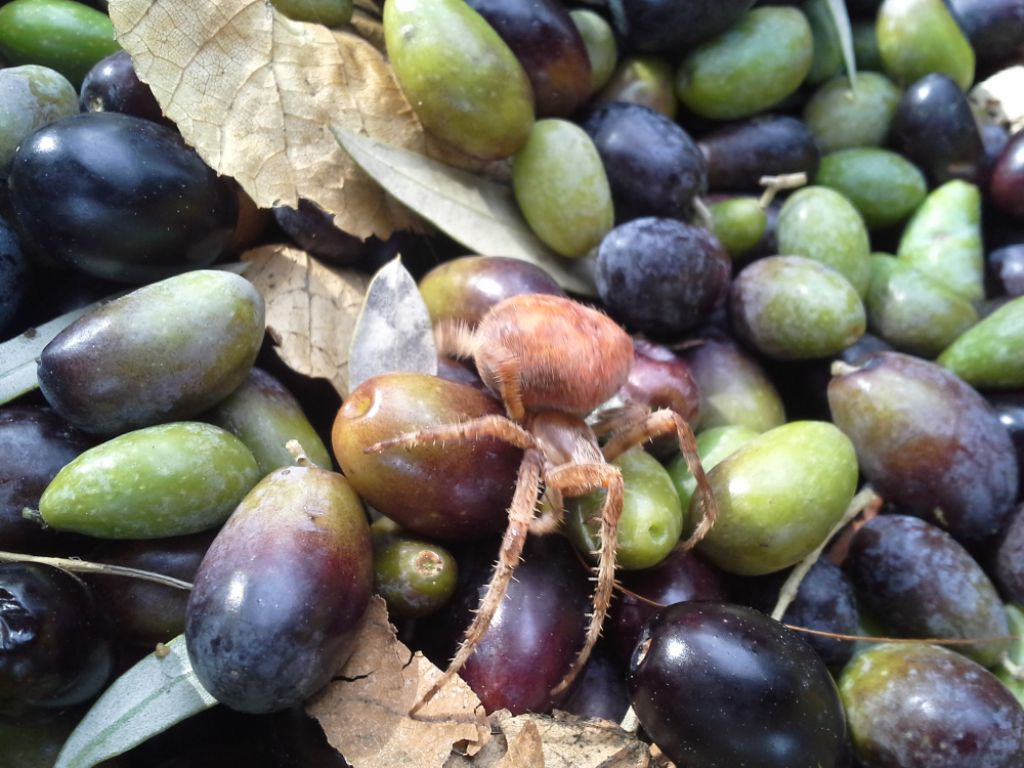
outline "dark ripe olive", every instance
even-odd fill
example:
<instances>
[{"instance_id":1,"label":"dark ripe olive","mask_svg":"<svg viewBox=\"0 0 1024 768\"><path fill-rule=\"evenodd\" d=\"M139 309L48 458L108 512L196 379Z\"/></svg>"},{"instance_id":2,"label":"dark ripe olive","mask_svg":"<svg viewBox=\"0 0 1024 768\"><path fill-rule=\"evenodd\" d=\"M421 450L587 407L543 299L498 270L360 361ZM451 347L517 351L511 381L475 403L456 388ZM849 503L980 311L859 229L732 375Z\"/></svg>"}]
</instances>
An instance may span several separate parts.
<instances>
[{"instance_id":1,"label":"dark ripe olive","mask_svg":"<svg viewBox=\"0 0 1024 768\"><path fill-rule=\"evenodd\" d=\"M845 740L845 717L836 687L826 668L809 646L780 624L751 608L714 602L688 602L661 609L648 624L634 654L627 682L633 707L645 731L674 763L692 768L837 768Z\"/></svg>"},{"instance_id":2,"label":"dark ripe olive","mask_svg":"<svg viewBox=\"0 0 1024 768\"><path fill-rule=\"evenodd\" d=\"M726 581L720 572L694 551L683 552L677 549L658 565L644 570L622 572L620 579L623 589L618 592L610 612L606 630L611 644L619 659L628 663L641 636L644 624L656 613L659 607L694 600L723 601L727 599Z\"/></svg>"},{"instance_id":3,"label":"dark ripe olive","mask_svg":"<svg viewBox=\"0 0 1024 768\"><path fill-rule=\"evenodd\" d=\"M956 178L978 184L985 173L986 160L984 146L969 104L959 86L947 75L932 72L910 85L902 96L890 128L889 143L925 172L930 182L936 186Z\"/></svg>"},{"instance_id":4,"label":"dark ripe olive","mask_svg":"<svg viewBox=\"0 0 1024 768\"><path fill-rule=\"evenodd\" d=\"M676 55L682 50L688 49L723 32L731 26L754 4L753 0L699 0L688 2L679 2L675 0L627 0L613 7L618 11L612 14L613 24L630 49L646 52L666 53Z\"/></svg>"},{"instance_id":5,"label":"dark ripe olive","mask_svg":"<svg viewBox=\"0 0 1024 768\"><path fill-rule=\"evenodd\" d=\"M36 406L9 405L0 409L0 550L28 553L54 553L74 544L78 539L68 534L61 534L25 519L22 515L23 508L36 508L43 492L58 471L92 445L91 441L48 408Z\"/></svg>"},{"instance_id":6,"label":"dark ripe olive","mask_svg":"<svg viewBox=\"0 0 1024 768\"><path fill-rule=\"evenodd\" d=\"M994 165L989 183L989 193L994 204L1004 212L1020 220L1024 220L1024 130L1019 130L1011 138Z\"/></svg>"},{"instance_id":7,"label":"dark ripe olive","mask_svg":"<svg viewBox=\"0 0 1024 768\"><path fill-rule=\"evenodd\" d=\"M184 632L188 591L140 580L115 576L93 575L88 580L94 593L109 617L119 643L153 647L157 642L166 642ZM89 554L92 561L159 573L191 583L214 536L213 531L193 535L145 541L105 541Z\"/></svg>"},{"instance_id":8,"label":"dark ripe olive","mask_svg":"<svg viewBox=\"0 0 1024 768\"><path fill-rule=\"evenodd\" d=\"M23 250L15 231L5 218L0 213L0 338L6 338L8 329L14 320L19 309L24 303L30 290L32 282L31 264Z\"/></svg>"},{"instance_id":9,"label":"dark ripe olive","mask_svg":"<svg viewBox=\"0 0 1024 768\"><path fill-rule=\"evenodd\" d=\"M549 693L563 678L584 641L586 614L591 600L587 572L562 536L544 536L527 539L522 560L488 629L459 674L477 694L488 713L507 707L513 714L548 711L555 704ZM495 552L477 547L460 569L463 574L451 604L451 613L448 618L453 637L459 637L468 625L489 581Z\"/></svg>"},{"instance_id":10,"label":"dark ripe olive","mask_svg":"<svg viewBox=\"0 0 1024 768\"><path fill-rule=\"evenodd\" d=\"M352 391L337 414L332 435L335 458L359 495L373 507L411 532L445 541L478 539L504 530L522 452L494 439L460 441L442 446L392 447L370 455L364 452L370 445L420 429L451 424L482 416L504 414L499 402L479 390L424 374L396 373L370 378Z\"/></svg>"},{"instance_id":11,"label":"dark ripe olive","mask_svg":"<svg viewBox=\"0 0 1024 768\"><path fill-rule=\"evenodd\" d=\"M713 234L702 228L671 219L651 217L633 220L618 226L606 235L599 246L595 278L599 295L612 316L630 329L657 334L679 334L705 321L715 307L725 299L731 272L730 259Z\"/></svg>"},{"instance_id":12,"label":"dark ripe olive","mask_svg":"<svg viewBox=\"0 0 1024 768\"><path fill-rule=\"evenodd\" d=\"M588 115L581 125L594 142L605 168L612 193L616 222L620 223L641 217L654 216L681 219L688 215L693 198L707 188L705 161L693 140L680 126L660 113L641 105L618 102L603 106Z\"/></svg>"},{"instance_id":13,"label":"dark ripe olive","mask_svg":"<svg viewBox=\"0 0 1024 768\"><path fill-rule=\"evenodd\" d=\"M654 409L667 408L680 415L689 422L696 422L699 414L700 400L698 387L689 366L673 353L669 348L642 338L634 339L634 359L627 381L620 390L619 395L623 400L639 403Z\"/></svg>"},{"instance_id":14,"label":"dark ripe olive","mask_svg":"<svg viewBox=\"0 0 1024 768\"><path fill-rule=\"evenodd\" d=\"M1024 51L1024 0L946 0L947 5L957 23L968 39L978 59L983 62L1001 63Z\"/></svg>"},{"instance_id":15,"label":"dark ripe olive","mask_svg":"<svg viewBox=\"0 0 1024 768\"><path fill-rule=\"evenodd\" d=\"M368 253L370 248L368 244L334 225L334 215L325 212L307 199L301 198L296 209L286 206L277 206L272 209L274 219L287 236L307 252L328 263L345 266L361 261Z\"/></svg>"},{"instance_id":16,"label":"dark ripe olive","mask_svg":"<svg viewBox=\"0 0 1024 768\"><path fill-rule=\"evenodd\" d=\"M80 104L83 112L117 112L157 122L165 122L162 111L148 85L139 80L130 55L122 49L99 61L85 76L80 91Z\"/></svg>"},{"instance_id":17,"label":"dark ripe olive","mask_svg":"<svg viewBox=\"0 0 1024 768\"><path fill-rule=\"evenodd\" d=\"M1017 507L1006 529L1002 534L996 552L995 563L992 573L996 584L1009 602L1024 606L1024 505Z\"/></svg>"},{"instance_id":18,"label":"dark ripe olive","mask_svg":"<svg viewBox=\"0 0 1024 768\"><path fill-rule=\"evenodd\" d=\"M991 582L974 559L944 531L920 519L903 515L883 515L875 518L859 529L851 544L848 557L844 564L862 598L883 623L901 636L955 639L1004 637L1010 633L1002 603ZM954 649L986 666L994 666L1008 648L1008 640L957 645Z\"/></svg>"},{"instance_id":19,"label":"dark ripe olive","mask_svg":"<svg viewBox=\"0 0 1024 768\"><path fill-rule=\"evenodd\" d=\"M993 250L986 257L989 293L996 296L1003 295L1014 297L1024 295L1024 243L1018 243Z\"/></svg>"},{"instance_id":20,"label":"dark ripe olive","mask_svg":"<svg viewBox=\"0 0 1024 768\"><path fill-rule=\"evenodd\" d=\"M2 563L0 567L0 710L13 703L29 703L37 706L60 707L82 703L99 693L109 677L113 667L113 657L103 616L86 585L68 572L48 566L23 563Z\"/></svg>"},{"instance_id":21,"label":"dark ripe olive","mask_svg":"<svg viewBox=\"0 0 1024 768\"><path fill-rule=\"evenodd\" d=\"M10 198L24 246L31 252L42 252L91 275L127 282L148 282L188 269L212 264L229 240L236 222L237 197L228 183L218 177L172 129L141 118L106 112L80 114L60 120L37 131L20 146L8 178Z\"/></svg>"},{"instance_id":22,"label":"dark ripe olive","mask_svg":"<svg viewBox=\"0 0 1024 768\"><path fill-rule=\"evenodd\" d=\"M461 321L475 326L489 309L503 299L525 293L543 293L565 297L565 292L544 269L523 260L509 257L470 255L446 261L430 270L419 282L419 288L434 324L444 321Z\"/></svg>"},{"instance_id":23,"label":"dark ripe olive","mask_svg":"<svg viewBox=\"0 0 1024 768\"><path fill-rule=\"evenodd\" d=\"M759 189L759 180L762 176L805 172L812 180L817 172L821 157L813 135L804 122L796 118L787 116L763 116L728 125L701 137L698 144L707 161L707 185L712 192L751 192Z\"/></svg>"},{"instance_id":24,"label":"dark ripe olive","mask_svg":"<svg viewBox=\"0 0 1024 768\"><path fill-rule=\"evenodd\" d=\"M266 713L298 705L330 680L352 653L357 629L373 588L372 551L369 529L360 500L342 476L314 466L292 466L269 474L244 498L207 551L197 574L187 607L186 638L189 656L200 682L223 704L245 712Z\"/></svg>"},{"instance_id":25,"label":"dark ripe olive","mask_svg":"<svg viewBox=\"0 0 1024 768\"><path fill-rule=\"evenodd\" d=\"M514 53L526 72L532 88L538 117L570 115L589 98L591 87L591 70L589 57L581 35L563 4L557 0L468 0L468 4L490 24Z\"/></svg>"},{"instance_id":26,"label":"dark ripe olive","mask_svg":"<svg viewBox=\"0 0 1024 768\"><path fill-rule=\"evenodd\" d=\"M850 437L856 448L860 470L884 498L899 505L900 509L940 525L969 549L977 550L992 542L1007 521L1018 493L1018 464L1012 441L993 410L976 391L939 365L892 351L871 355L861 367L841 372L828 384L828 400L834 422Z\"/></svg>"},{"instance_id":27,"label":"dark ripe olive","mask_svg":"<svg viewBox=\"0 0 1024 768\"><path fill-rule=\"evenodd\" d=\"M598 718L614 722L621 722L630 706L624 679L624 670L605 645L599 642L592 653L565 701L559 704L559 710L568 712L582 718Z\"/></svg>"}]
</instances>

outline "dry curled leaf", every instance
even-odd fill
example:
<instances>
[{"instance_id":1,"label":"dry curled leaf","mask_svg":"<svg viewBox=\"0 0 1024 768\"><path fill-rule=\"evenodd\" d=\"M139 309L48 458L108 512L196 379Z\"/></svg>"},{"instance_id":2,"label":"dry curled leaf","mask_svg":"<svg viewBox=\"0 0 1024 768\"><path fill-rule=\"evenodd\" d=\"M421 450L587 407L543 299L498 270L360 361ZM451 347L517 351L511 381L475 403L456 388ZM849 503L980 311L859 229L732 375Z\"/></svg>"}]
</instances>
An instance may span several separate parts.
<instances>
[{"instance_id":1,"label":"dry curled leaf","mask_svg":"<svg viewBox=\"0 0 1024 768\"><path fill-rule=\"evenodd\" d=\"M461 679L456 677L412 719L408 715L410 708L442 673L418 652L414 654L397 639L382 599L373 597L353 655L332 682L307 704L307 712L320 722L329 742L355 768L442 768L455 746L480 746L490 735L479 700Z\"/></svg>"},{"instance_id":2,"label":"dry curled leaf","mask_svg":"<svg viewBox=\"0 0 1024 768\"><path fill-rule=\"evenodd\" d=\"M217 172L234 177L261 208L269 208L278 203L295 206L303 196L334 215L336 225L358 237L387 237L393 230L411 227L414 217L392 200L343 152L327 128L331 123L414 151L426 151L423 129L401 91L382 53L351 31L332 31L321 25L292 21L261 0L109 0L109 11L120 45L130 53L140 78L148 83L166 115L176 123L183 136Z\"/></svg>"},{"instance_id":3,"label":"dry curled leaf","mask_svg":"<svg viewBox=\"0 0 1024 768\"><path fill-rule=\"evenodd\" d=\"M496 768L524 768L528 766L539 768L544 768L545 764L544 760L542 739L535 723L531 721L527 723L514 738L510 739L507 753L496 763Z\"/></svg>"},{"instance_id":4,"label":"dry curled leaf","mask_svg":"<svg viewBox=\"0 0 1024 768\"><path fill-rule=\"evenodd\" d=\"M370 279L361 273L328 267L301 250L281 245L272 245L254 249L242 254L242 260L250 265L245 275L259 290L265 301L268 332L277 345L277 353L285 364L301 375L326 378L343 398L347 395L348 355L356 320Z\"/></svg>"},{"instance_id":5,"label":"dry curled leaf","mask_svg":"<svg viewBox=\"0 0 1024 768\"><path fill-rule=\"evenodd\" d=\"M624 731L612 722L593 719L583 719L557 711L554 717L531 714L513 716L506 711L493 713L491 721L501 729L511 748L527 728L536 728L541 740L544 768L650 768L649 746L631 733Z\"/></svg>"}]
</instances>

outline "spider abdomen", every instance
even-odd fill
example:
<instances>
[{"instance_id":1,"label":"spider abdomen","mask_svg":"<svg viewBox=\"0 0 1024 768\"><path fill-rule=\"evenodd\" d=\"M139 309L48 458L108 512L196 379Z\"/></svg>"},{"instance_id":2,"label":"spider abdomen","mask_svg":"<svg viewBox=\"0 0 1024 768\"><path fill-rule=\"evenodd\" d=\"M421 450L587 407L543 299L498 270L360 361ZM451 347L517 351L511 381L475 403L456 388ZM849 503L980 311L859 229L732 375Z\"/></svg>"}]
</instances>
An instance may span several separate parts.
<instances>
[{"instance_id":1,"label":"spider abdomen","mask_svg":"<svg viewBox=\"0 0 1024 768\"><path fill-rule=\"evenodd\" d=\"M584 416L610 398L626 380L633 360L633 343L627 333L606 315L569 299L543 294L525 294L512 297L496 304L482 320L476 332L475 363L484 382L495 392L504 395L501 382L512 365L517 376L522 404L527 411L550 409Z\"/></svg>"}]
</instances>

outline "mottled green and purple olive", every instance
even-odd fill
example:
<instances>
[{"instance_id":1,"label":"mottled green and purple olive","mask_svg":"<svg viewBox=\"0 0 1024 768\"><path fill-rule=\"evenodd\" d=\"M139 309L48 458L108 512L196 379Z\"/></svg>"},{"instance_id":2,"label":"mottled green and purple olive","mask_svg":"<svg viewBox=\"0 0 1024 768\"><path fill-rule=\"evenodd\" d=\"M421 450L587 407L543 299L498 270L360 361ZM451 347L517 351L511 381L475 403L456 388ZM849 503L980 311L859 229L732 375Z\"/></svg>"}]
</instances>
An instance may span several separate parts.
<instances>
[{"instance_id":1,"label":"mottled green and purple olive","mask_svg":"<svg viewBox=\"0 0 1024 768\"><path fill-rule=\"evenodd\" d=\"M917 210L906 225L897 251L898 256L955 291L969 301L984 299L984 263L981 224L981 202L979 189L974 185L956 179L932 191Z\"/></svg>"},{"instance_id":2,"label":"mottled green and purple olive","mask_svg":"<svg viewBox=\"0 0 1024 768\"><path fill-rule=\"evenodd\" d=\"M855 757L866 768L889 766L927 766L931 768L1016 768L1024 758L1024 710L997 678L975 662L948 649L923 643L876 645L864 651L847 666L838 682L846 714Z\"/></svg>"},{"instance_id":3,"label":"mottled green and purple olive","mask_svg":"<svg viewBox=\"0 0 1024 768\"><path fill-rule=\"evenodd\" d=\"M734 280L731 288L730 305L733 327L738 337L768 357L784 360L812 359L834 355L857 341L867 328L864 307L855 289L839 272L813 260L796 256L775 256L758 260L747 266Z\"/></svg>"},{"instance_id":4,"label":"mottled green and purple olive","mask_svg":"<svg viewBox=\"0 0 1024 768\"><path fill-rule=\"evenodd\" d=\"M386 0L383 19L387 53L400 87L428 131L468 154L487 159L510 156L522 146L534 121L534 106L531 85L523 68L508 46L482 16L461 0Z\"/></svg>"},{"instance_id":5,"label":"mottled green and purple olive","mask_svg":"<svg viewBox=\"0 0 1024 768\"><path fill-rule=\"evenodd\" d=\"M640 448L634 448L611 462L622 471L624 486L624 501L617 529L616 564L624 570L638 570L651 567L661 562L678 543L684 524L684 511L668 473L658 461ZM566 500L568 533L578 550L593 560L601 547L601 507L607 495L603 490L579 498Z\"/></svg>"},{"instance_id":6,"label":"mottled green and purple olive","mask_svg":"<svg viewBox=\"0 0 1024 768\"><path fill-rule=\"evenodd\" d=\"M952 648L986 667L994 667L1009 648L1007 615L996 589L975 559L947 533L921 519L904 515L881 515L858 530L850 546L848 558L844 564L862 599L887 628L899 636L936 638L946 640L979 639L973 643ZM1005 638L985 641L980 638Z\"/></svg>"},{"instance_id":7,"label":"mottled green and purple olive","mask_svg":"<svg viewBox=\"0 0 1024 768\"><path fill-rule=\"evenodd\" d=\"M421 618L436 613L450 601L456 587L458 570L456 561L450 552L441 546L406 534L392 524L389 529L380 530L376 523L371 529L373 548L374 592L385 599L390 617Z\"/></svg>"},{"instance_id":8,"label":"mottled green and purple olive","mask_svg":"<svg viewBox=\"0 0 1024 768\"><path fill-rule=\"evenodd\" d=\"M477 539L503 531L507 521L506 509L511 502L521 451L493 438L460 440L407 447L388 447L377 453L365 453L370 446L421 429L464 422L477 417L504 414L499 402L471 387L419 373L393 373L372 378L359 385L345 401L334 422L332 440L335 457L357 493L373 507L413 533L444 541Z\"/></svg>"},{"instance_id":9,"label":"mottled green and purple olive","mask_svg":"<svg viewBox=\"0 0 1024 768\"><path fill-rule=\"evenodd\" d=\"M666 58L652 55L634 55L625 57L620 60L606 85L594 100L594 104L604 104L614 102L624 102L640 104L653 109L671 119L675 118L678 107L678 102L674 88L674 74L672 66Z\"/></svg>"},{"instance_id":10,"label":"mottled green and purple olive","mask_svg":"<svg viewBox=\"0 0 1024 768\"><path fill-rule=\"evenodd\" d=\"M910 215L924 199L927 193L927 183L920 170L897 153L877 148L855 148L830 153L823 158L814 183L837 191L849 200L861 215L869 229L883 228L897 224Z\"/></svg>"},{"instance_id":11,"label":"mottled green and purple olive","mask_svg":"<svg viewBox=\"0 0 1024 768\"><path fill-rule=\"evenodd\" d=\"M781 425L785 422L784 406L779 393L758 362L731 341L708 338L686 351L682 356L696 379L700 397L700 425L702 429L730 425L742 425L760 433Z\"/></svg>"},{"instance_id":12,"label":"mottled green and purple olive","mask_svg":"<svg viewBox=\"0 0 1024 768\"><path fill-rule=\"evenodd\" d=\"M1024 296L1010 301L964 332L939 357L937 362L974 387L997 389L1024 387L1024 360L1020 354L1024 346Z\"/></svg>"},{"instance_id":13,"label":"mottled green and purple olive","mask_svg":"<svg viewBox=\"0 0 1024 768\"><path fill-rule=\"evenodd\" d=\"M252 284L231 272L200 270L179 275L142 288L91 311L64 329L43 349L38 366L39 387L54 410L73 425L87 432L109 435L162 422L186 419L201 413L234 391L244 379L258 354L265 328L263 299Z\"/></svg>"},{"instance_id":14,"label":"mottled green and purple olive","mask_svg":"<svg viewBox=\"0 0 1024 768\"><path fill-rule=\"evenodd\" d=\"M513 189L517 203L531 229L544 243L563 256L578 257L586 255L614 225L614 213L610 185L602 162L594 143L585 131L573 123L558 119L545 119L534 123L524 146L513 156L512 171Z\"/></svg>"},{"instance_id":15,"label":"mottled green and purple olive","mask_svg":"<svg viewBox=\"0 0 1024 768\"><path fill-rule=\"evenodd\" d=\"M757 247L765 233L768 221L766 212L759 204L757 199L752 197L734 197L709 204L712 217L714 234L729 254L734 264L741 261Z\"/></svg>"},{"instance_id":16,"label":"mottled green and purple olive","mask_svg":"<svg viewBox=\"0 0 1024 768\"><path fill-rule=\"evenodd\" d=\"M716 524L698 546L701 553L722 570L742 575L760 575L780 570L798 562L823 542L853 497L858 479L857 459L851 441L831 423L798 420L773 429L749 441L712 469L707 475L720 510Z\"/></svg>"},{"instance_id":17,"label":"mottled green and purple olive","mask_svg":"<svg viewBox=\"0 0 1024 768\"><path fill-rule=\"evenodd\" d=\"M810 71L813 55L813 36L807 18L796 8L773 7L752 9L726 31L691 51L683 58L676 75L676 90L681 102L695 114L714 119L734 119L749 116L777 104L795 91Z\"/></svg>"},{"instance_id":18,"label":"mottled green and purple olive","mask_svg":"<svg viewBox=\"0 0 1024 768\"><path fill-rule=\"evenodd\" d=\"M86 451L59 472L43 493L38 506L44 522L53 528L109 539L152 539L195 533L220 525L261 477L253 455L240 440L217 426L195 422L176 422L129 432Z\"/></svg>"},{"instance_id":19,"label":"mottled green and purple olive","mask_svg":"<svg viewBox=\"0 0 1024 768\"><path fill-rule=\"evenodd\" d=\"M47 67L31 64L0 69L0 174L6 175L15 151L22 140L39 128L63 117L75 114L79 111L76 88L60 73Z\"/></svg>"},{"instance_id":20,"label":"mottled green and purple olive","mask_svg":"<svg viewBox=\"0 0 1024 768\"><path fill-rule=\"evenodd\" d=\"M571 9L570 15L584 42L591 68L591 93L598 91L607 83L615 68L618 57L618 49L614 33L609 23L599 14L588 9Z\"/></svg>"},{"instance_id":21,"label":"mottled green and purple olive","mask_svg":"<svg viewBox=\"0 0 1024 768\"><path fill-rule=\"evenodd\" d=\"M696 437L697 449L704 471L709 472L719 463L758 435L756 431L741 425L727 425L703 430ZM683 510L688 510L692 499L697 490L697 482L684 458L680 453L668 464L667 470L678 495Z\"/></svg>"},{"instance_id":22,"label":"mottled green and purple olive","mask_svg":"<svg viewBox=\"0 0 1024 768\"><path fill-rule=\"evenodd\" d=\"M929 358L936 356L963 333L977 322L977 313L972 304L958 294L908 263L884 254L873 254L871 258L872 280L865 302L869 328L896 349Z\"/></svg>"},{"instance_id":23,"label":"mottled green and purple olive","mask_svg":"<svg viewBox=\"0 0 1024 768\"><path fill-rule=\"evenodd\" d=\"M88 71L97 61L120 49L114 39L114 29L107 14L73 0L16 0L0 7L0 56L12 64L36 64L51 68L61 73L77 89Z\"/></svg>"},{"instance_id":24,"label":"mottled green and purple olive","mask_svg":"<svg viewBox=\"0 0 1024 768\"><path fill-rule=\"evenodd\" d=\"M323 24L330 27L337 27L348 23L352 18L354 7L353 0L271 0L273 6L280 12L293 20Z\"/></svg>"},{"instance_id":25,"label":"mottled green and purple olive","mask_svg":"<svg viewBox=\"0 0 1024 768\"><path fill-rule=\"evenodd\" d=\"M822 150L827 153L849 148L879 146L883 144L900 100L901 90L881 73L869 72L858 72L855 87L851 88L848 78L844 75L837 76L819 87L805 105L803 117Z\"/></svg>"},{"instance_id":26,"label":"mottled green and purple olive","mask_svg":"<svg viewBox=\"0 0 1024 768\"><path fill-rule=\"evenodd\" d=\"M308 459L318 466L328 469L332 467L331 457L319 436L313 428L295 397L275 378L261 369L253 368L239 387L204 416L206 420L234 434L251 450L258 464L261 476L268 474L273 470L293 464L295 458L286 445L292 440L297 441Z\"/></svg>"},{"instance_id":27,"label":"mottled green and purple olive","mask_svg":"<svg viewBox=\"0 0 1024 768\"><path fill-rule=\"evenodd\" d=\"M835 75L843 66L843 58L838 30L828 0L805 0L801 7L811 27L813 39L813 53L811 67L806 79L808 84L816 84L826 80Z\"/></svg>"},{"instance_id":28,"label":"mottled green and purple olive","mask_svg":"<svg viewBox=\"0 0 1024 768\"><path fill-rule=\"evenodd\" d=\"M972 47L942 0L885 0L878 12L876 29L880 55L888 74L899 83L908 84L930 73L936 72L948 75L964 90L968 89L974 80L975 66L975 55Z\"/></svg>"},{"instance_id":29,"label":"mottled green and purple olive","mask_svg":"<svg viewBox=\"0 0 1024 768\"><path fill-rule=\"evenodd\" d=\"M343 476L314 466L293 466L272 472L247 494L215 539L200 566L187 607L186 639L189 657L200 681L219 701L234 709L256 713L276 711L300 704L329 681L351 655L358 626L373 589L372 549L368 524L361 501Z\"/></svg>"},{"instance_id":30,"label":"mottled green and purple olive","mask_svg":"<svg viewBox=\"0 0 1024 768\"><path fill-rule=\"evenodd\" d=\"M824 187L814 186L799 190L787 199L780 212L778 224L778 252L785 255L800 256L819 262L837 271L847 279L861 296L865 296L870 278L870 241L864 221L853 204L840 193Z\"/></svg>"},{"instance_id":31,"label":"mottled green and purple olive","mask_svg":"<svg viewBox=\"0 0 1024 768\"><path fill-rule=\"evenodd\" d=\"M872 354L860 368L839 368L828 386L828 398L833 420L855 444L862 472L884 499L899 505L901 510L937 524L972 551L992 542L1009 519L1018 493L1018 469L1015 451L1007 430L987 402L973 389L939 365L894 351Z\"/></svg>"}]
</instances>

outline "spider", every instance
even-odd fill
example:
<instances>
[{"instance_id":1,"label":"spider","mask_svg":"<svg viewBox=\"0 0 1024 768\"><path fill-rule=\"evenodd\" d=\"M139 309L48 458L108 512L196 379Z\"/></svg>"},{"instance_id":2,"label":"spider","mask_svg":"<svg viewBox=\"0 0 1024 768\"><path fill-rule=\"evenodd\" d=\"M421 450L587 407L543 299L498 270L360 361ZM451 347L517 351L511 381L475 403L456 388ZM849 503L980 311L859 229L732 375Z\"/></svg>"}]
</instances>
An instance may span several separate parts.
<instances>
[{"instance_id":1,"label":"spider","mask_svg":"<svg viewBox=\"0 0 1024 768\"><path fill-rule=\"evenodd\" d=\"M557 531L564 515L563 499L602 489L607 492L600 511L600 542L593 605L584 642L563 680L550 693L554 697L566 691L581 670L598 639L615 584L615 547L624 493L622 472L610 462L633 446L673 432L700 489L702 519L683 546L688 549L701 540L713 525L718 511L697 455L694 433L682 417L667 409L653 411L634 403L603 413L592 428L584 419L615 394L627 379L633 360L633 344L629 335L606 315L569 299L545 294L521 294L500 301L487 312L475 329L455 324L441 324L435 331L439 353L473 360L484 383L503 403L508 417L494 415L407 433L365 448L371 453L395 446L413 446L439 441L497 438L521 449L523 454L494 573L474 617L446 671L411 709L414 715L461 669L486 631L507 590L529 534L543 535ZM537 509L541 488L547 504Z\"/></svg>"}]
</instances>

